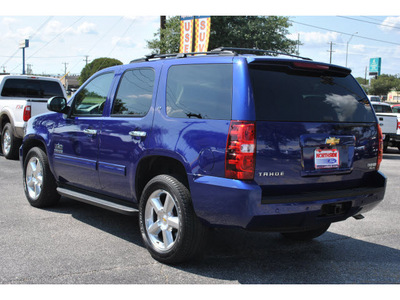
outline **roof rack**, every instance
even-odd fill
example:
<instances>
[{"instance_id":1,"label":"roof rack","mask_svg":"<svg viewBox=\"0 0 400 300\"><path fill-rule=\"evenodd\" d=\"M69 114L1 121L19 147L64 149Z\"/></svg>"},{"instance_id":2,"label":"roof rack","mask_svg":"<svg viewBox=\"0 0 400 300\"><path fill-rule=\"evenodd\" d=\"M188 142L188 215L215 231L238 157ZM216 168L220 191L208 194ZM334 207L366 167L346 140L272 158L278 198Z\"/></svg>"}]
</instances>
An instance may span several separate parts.
<instances>
[{"instance_id":1,"label":"roof rack","mask_svg":"<svg viewBox=\"0 0 400 300\"><path fill-rule=\"evenodd\" d=\"M236 54L237 55L239 55L238 51L239 52L254 52L263 53L270 56L279 55L288 56L312 61L312 59L307 57L303 57L298 55L290 54L285 52L281 52L272 50L266 50L254 48L244 48L226 47L220 47L213 50L211 51L230 51Z\"/></svg>"},{"instance_id":2,"label":"roof rack","mask_svg":"<svg viewBox=\"0 0 400 300\"><path fill-rule=\"evenodd\" d=\"M145 55L145 57L137 59L130 61L130 63L135 63L149 61L152 59L163 59L173 57L178 58L182 58L190 56L205 55L230 55L237 56L240 54L237 52L254 52L263 53L266 55L274 56L275 55L283 55L302 59L307 60L312 60L312 59L282 52L275 51L271 50L265 50L253 48L244 48L224 47L220 47L206 52L195 52L183 53L161 54L153 54Z\"/></svg>"},{"instance_id":3,"label":"roof rack","mask_svg":"<svg viewBox=\"0 0 400 300\"><path fill-rule=\"evenodd\" d=\"M137 59L130 61L130 63L149 61L152 59L163 59L171 57L182 58L189 56L202 55L217 55L215 54L224 55L232 55L232 52L224 51L226 50L221 51L217 49L205 52L197 52L181 53L161 54L153 54L145 55L145 57Z\"/></svg>"}]
</instances>

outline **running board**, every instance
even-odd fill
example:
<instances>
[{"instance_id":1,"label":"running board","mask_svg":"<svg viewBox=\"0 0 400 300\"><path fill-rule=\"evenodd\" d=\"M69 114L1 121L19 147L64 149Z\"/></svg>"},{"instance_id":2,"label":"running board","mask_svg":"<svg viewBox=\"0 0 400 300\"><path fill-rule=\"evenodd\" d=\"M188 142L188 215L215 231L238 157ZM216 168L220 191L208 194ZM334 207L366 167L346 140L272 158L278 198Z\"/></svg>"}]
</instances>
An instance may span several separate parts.
<instances>
[{"instance_id":1,"label":"running board","mask_svg":"<svg viewBox=\"0 0 400 300\"><path fill-rule=\"evenodd\" d=\"M92 196L84 194L74 191L63 188L57 187L57 191L60 195L82 202L100 207L108 210L127 215L136 215L138 212L138 210L132 207L127 206Z\"/></svg>"}]
</instances>

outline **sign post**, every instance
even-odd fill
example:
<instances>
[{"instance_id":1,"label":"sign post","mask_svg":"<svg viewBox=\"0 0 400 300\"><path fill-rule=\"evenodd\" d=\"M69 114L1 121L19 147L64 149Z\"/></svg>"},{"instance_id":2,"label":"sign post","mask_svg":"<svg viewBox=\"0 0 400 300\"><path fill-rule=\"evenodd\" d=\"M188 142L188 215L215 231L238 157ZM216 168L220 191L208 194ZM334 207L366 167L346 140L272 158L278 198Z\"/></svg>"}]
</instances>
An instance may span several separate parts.
<instances>
[{"instance_id":1,"label":"sign post","mask_svg":"<svg viewBox=\"0 0 400 300\"><path fill-rule=\"evenodd\" d=\"M22 53L23 65L22 73L24 76L25 72L25 48L28 48L29 46L29 39L24 39L26 40L21 41L19 45L19 48L22 49Z\"/></svg>"}]
</instances>

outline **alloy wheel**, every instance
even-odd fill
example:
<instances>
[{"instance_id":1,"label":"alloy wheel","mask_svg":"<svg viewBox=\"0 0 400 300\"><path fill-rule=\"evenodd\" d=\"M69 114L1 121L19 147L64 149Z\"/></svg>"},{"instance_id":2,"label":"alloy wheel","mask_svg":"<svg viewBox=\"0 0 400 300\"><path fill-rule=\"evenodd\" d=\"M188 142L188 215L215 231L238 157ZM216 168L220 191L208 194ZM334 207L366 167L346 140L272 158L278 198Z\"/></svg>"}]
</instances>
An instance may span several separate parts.
<instances>
[{"instance_id":1,"label":"alloy wheel","mask_svg":"<svg viewBox=\"0 0 400 300\"><path fill-rule=\"evenodd\" d=\"M32 200L34 200L38 199L41 193L43 184L43 169L42 165L40 161L37 157L32 157L29 161L26 167L26 175L25 177L27 189L29 195Z\"/></svg>"},{"instance_id":2,"label":"alloy wheel","mask_svg":"<svg viewBox=\"0 0 400 300\"><path fill-rule=\"evenodd\" d=\"M175 200L171 194L164 190L160 189L151 194L146 204L144 218L145 216L145 227L151 244L159 251L167 251L173 247L180 233L180 222Z\"/></svg>"}]
</instances>

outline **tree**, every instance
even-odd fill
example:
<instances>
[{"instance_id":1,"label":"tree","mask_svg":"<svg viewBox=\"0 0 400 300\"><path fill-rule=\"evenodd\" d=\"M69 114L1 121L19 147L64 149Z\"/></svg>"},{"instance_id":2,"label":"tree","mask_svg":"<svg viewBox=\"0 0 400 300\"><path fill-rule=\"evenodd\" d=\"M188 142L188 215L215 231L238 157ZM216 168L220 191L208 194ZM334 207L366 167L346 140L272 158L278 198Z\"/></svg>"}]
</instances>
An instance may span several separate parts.
<instances>
[{"instance_id":1,"label":"tree","mask_svg":"<svg viewBox=\"0 0 400 300\"><path fill-rule=\"evenodd\" d=\"M371 88L369 89L369 93L375 95L386 95L392 90L400 90L400 78L396 75L391 75L383 74L379 76L378 75L377 79L373 79L371 82Z\"/></svg>"},{"instance_id":2,"label":"tree","mask_svg":"<svg viewBox=\"0 0 400 300\"><path fill-rule=\"evenodd\" d=\"M250 16L215 16L211 18L211 25L209 45L208 49L213 49L222 46L228 47L249 48L256 48L291 53L296 53L297 41L289 39L285 36L289 33L287 29L291 24L287 17L269 16L270 17ZM180 16L175 16L166 20L166 28L159 30L154 35L156 39L147 42L147 46L154 53L175 53L179 52L180 36ZM160 36L164 37L160 42Z\"/></svg>"},{"instance_id":3,"label":"tree","mask_svg":"<svg viewBox=\"0 0 400 300\"><path fill-rule=\"evenodd\" d=\"M110 58L97 58L83 68L79 77L80 84L83 84L90 77L95 73L100 70L105 68L117 65L121 65L124 64L120 61L116 59Z\"/></svg>"}]
</instances>

